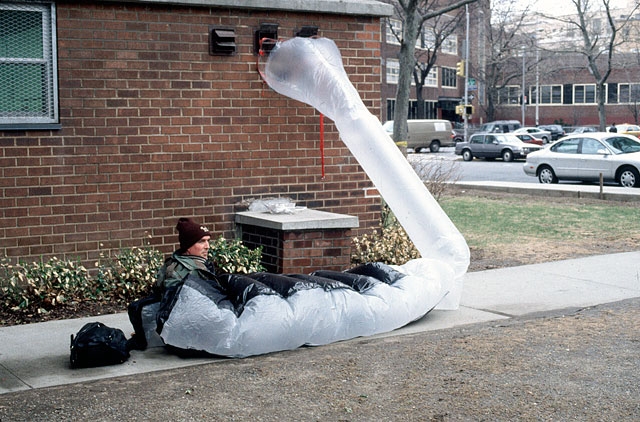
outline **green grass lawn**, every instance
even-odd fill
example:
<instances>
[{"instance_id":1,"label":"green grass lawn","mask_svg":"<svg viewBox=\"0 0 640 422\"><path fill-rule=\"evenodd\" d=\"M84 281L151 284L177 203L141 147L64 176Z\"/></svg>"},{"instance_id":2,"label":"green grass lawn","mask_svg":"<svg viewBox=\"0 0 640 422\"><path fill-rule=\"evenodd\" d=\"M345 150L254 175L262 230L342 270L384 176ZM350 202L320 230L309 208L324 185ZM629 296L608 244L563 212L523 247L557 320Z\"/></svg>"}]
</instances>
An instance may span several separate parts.
<instances>
[{"instance_id":1,"label":"green grass lawn","mask_svg":"<svg viewBox=\"0 0 640 422\"><path fill-rule=\"evenodd\" d=\"M575 204L560 203L546 200L542 197L524 197L516 195L496 198L488 198L477 196L459 196L443 197L440 202L442 207L466 239L470 246L484 247L501 245L515 245L524 243L529 239L541 239L567 241L575 239L596 238L613 241L617 239L626 240L640 235L640 205L619 204L608 202L601 204L579 204L577 198Z\"/></svg>"}]
</instances>

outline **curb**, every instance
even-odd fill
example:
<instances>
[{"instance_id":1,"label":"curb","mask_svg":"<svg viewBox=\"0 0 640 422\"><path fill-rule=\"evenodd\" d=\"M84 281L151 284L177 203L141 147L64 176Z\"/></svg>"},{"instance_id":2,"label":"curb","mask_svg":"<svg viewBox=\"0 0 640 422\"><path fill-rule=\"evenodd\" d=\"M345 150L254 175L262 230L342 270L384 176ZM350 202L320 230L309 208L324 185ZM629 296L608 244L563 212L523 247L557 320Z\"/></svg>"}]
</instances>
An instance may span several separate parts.
<instances>
[{"instance_id":1,"label":"curb","mask_svg":"<svg viewBox=\"0 0 640 422\"><path fill-rule=\"evenodd\" d=\"M584 198L626 202L636 201L640 201L640 189L631 189L608 185L603 187L602 192L600 191L600 187L595 185L573 184L540 185L523 183L491 182L454 182L453 185L459 189L468 189L481 190L493 192L500 192L526 194L537 196L565 197Z\"/></svg>"}]
</instances>

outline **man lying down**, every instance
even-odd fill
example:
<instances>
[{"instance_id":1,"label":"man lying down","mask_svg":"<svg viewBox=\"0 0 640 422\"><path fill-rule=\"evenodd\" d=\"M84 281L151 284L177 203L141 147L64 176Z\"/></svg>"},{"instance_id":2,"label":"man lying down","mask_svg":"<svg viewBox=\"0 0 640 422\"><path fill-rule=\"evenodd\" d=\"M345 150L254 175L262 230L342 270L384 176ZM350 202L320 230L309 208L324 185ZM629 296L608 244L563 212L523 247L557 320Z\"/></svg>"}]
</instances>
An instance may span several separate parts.
<instances>
[{"instance_id":1,"label":"man lying down","mask_svg":"<svg viewBox=\"0 0 640 422\"><path fill-rule=\"evenodd\" d=\"M210 233L207 228L189 219L181 218L176 225L180 246L165 262L159 272L153 295L133 302L129 307L129 315L135 330L136 349L163 345L177 351L197 351L219 356L242 357L297 348L304 345L321 345L352 338L392 331L424 316L448 293L441 288L441 280L454 278L453 270L447 263L421 258L396 266L379 263L368 263L342 272L319 269L310 274L277 274L264 272L249 274L217 274L212 263L207 261Z\"/></svg>"}]
</instances>

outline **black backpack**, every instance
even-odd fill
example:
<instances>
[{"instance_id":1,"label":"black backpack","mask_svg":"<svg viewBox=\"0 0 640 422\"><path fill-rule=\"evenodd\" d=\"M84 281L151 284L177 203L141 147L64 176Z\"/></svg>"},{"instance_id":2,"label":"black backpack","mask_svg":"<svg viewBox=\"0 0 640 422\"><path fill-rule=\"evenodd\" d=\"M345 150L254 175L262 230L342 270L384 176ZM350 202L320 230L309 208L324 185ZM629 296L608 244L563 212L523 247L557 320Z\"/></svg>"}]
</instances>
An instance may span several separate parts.
<instances>
[{"instance_id":1,"label":"black backpack","mask_svg":"<svg viewBox=\"0 0 640 422\"><path fill-rule=\"evenodd\" d=\"M129 348L126 337L122 330L106 326L102 323L98 322L92 322L84 325L76 335L71 334L70 357L70 364L71 368L81 368L103 366L124 363L129 357Z\"/></svg>"}]
</instances>

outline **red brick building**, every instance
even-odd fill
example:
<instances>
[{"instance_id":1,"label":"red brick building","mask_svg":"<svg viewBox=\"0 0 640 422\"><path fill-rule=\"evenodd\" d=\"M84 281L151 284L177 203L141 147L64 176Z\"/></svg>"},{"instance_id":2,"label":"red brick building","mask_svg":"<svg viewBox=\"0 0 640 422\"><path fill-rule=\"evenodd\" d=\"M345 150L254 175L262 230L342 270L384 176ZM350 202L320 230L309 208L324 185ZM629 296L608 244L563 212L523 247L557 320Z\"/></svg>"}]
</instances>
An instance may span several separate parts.
<instances>
[{"instance_id":1,"label":"red brick building","mask_svg":"<svg viewBox=\"0 0 640 422\"><path fill-rule=\"evenodd\" d=\"M91 263L102 251L149 244L167 253L176 247L175 223L180 216L194 217L218 235L235 238L234 215L248 199L285 196L308 208L358 216L359 226L353 234L371 229L379 223L380 198L366 194L372 185L329 121L325 122L326 177L321 174L319 114L315 109L275 93L264 84L256 70L257 55L254 40L262 24L277 24L277 38L288 39L305 27L317 27L317 35L333 39L341 50L346 71L372 114L380 116L380 18L391 14L390 6L367 0L321 0L291 4L285 0L270 1L268 5L250 0L136 1L109 1L1 2L0 13L0 43L13 46L0 63L0 249L7 256L27 261L54 256ZM213 27L232 37L222 43L235 51L210 55L210 31ZM18 65L32 66L35 61L25 45L34 43L43 71L34 73ZM33 78L42 80L37 89L23 80ZM19 96L24 103L13 102Z\"/></svg>"}]
</instances>

